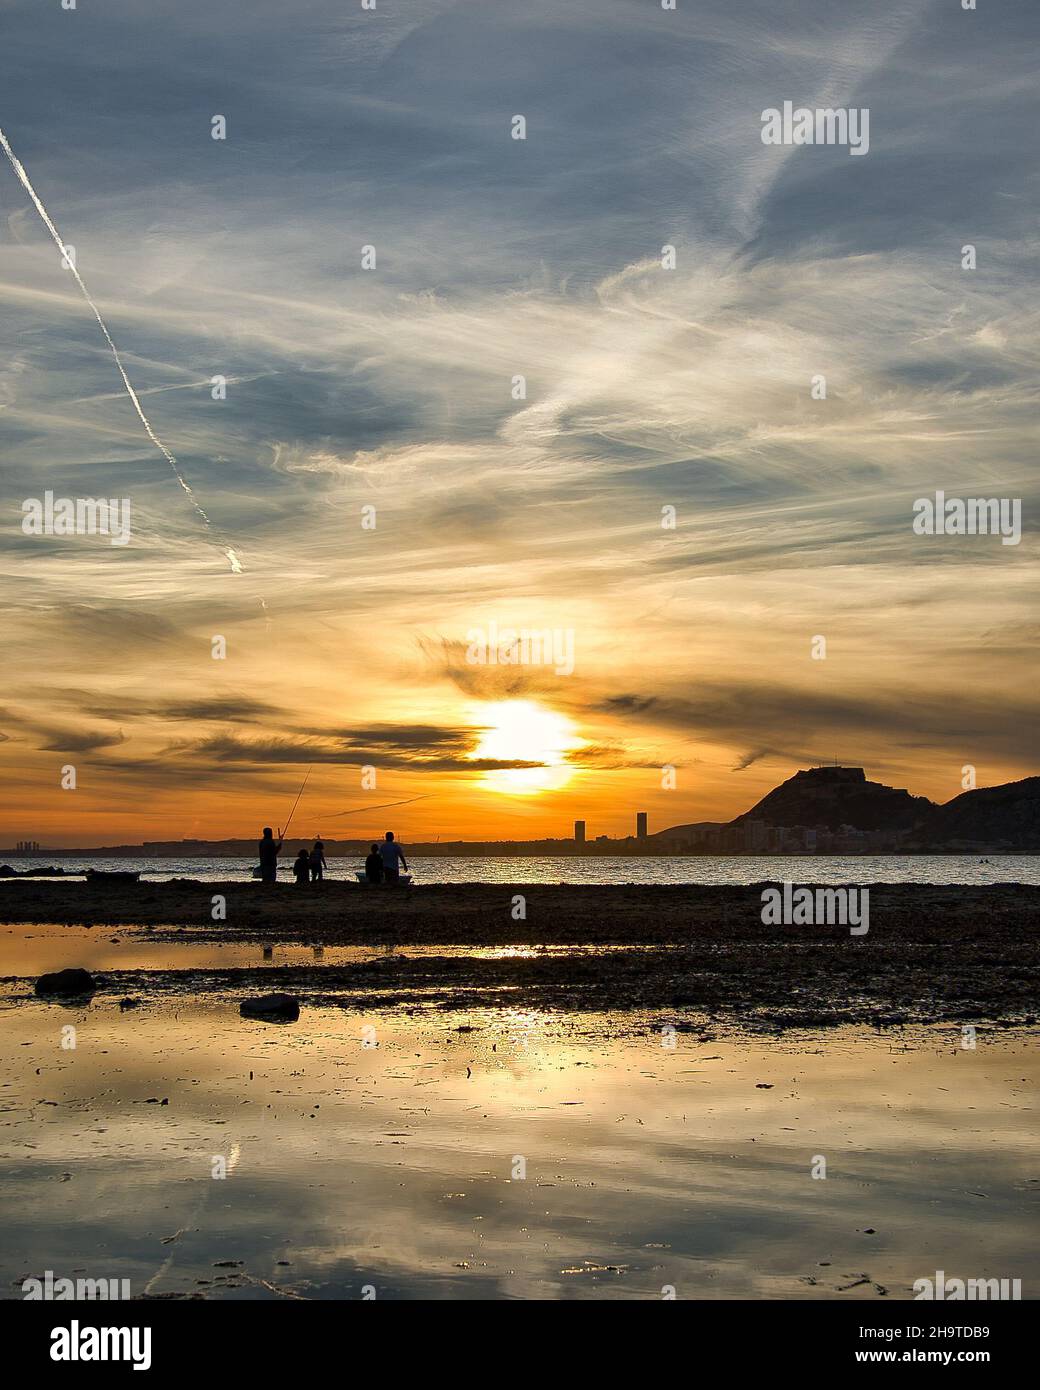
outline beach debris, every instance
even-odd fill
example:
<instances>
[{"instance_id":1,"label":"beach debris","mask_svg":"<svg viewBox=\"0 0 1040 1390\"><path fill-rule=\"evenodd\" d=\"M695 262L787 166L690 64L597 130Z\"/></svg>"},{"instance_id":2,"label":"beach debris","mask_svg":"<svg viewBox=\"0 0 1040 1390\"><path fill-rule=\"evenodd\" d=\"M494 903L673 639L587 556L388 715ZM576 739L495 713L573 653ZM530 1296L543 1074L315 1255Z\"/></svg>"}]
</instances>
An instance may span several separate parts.
<instances>
[{"instance_id":1,"label":"beach debris","mask_svg":"<svg viewBox=\"0 0 1040 1390\"><path fill-rule=\"evenodd\" d=\"M70 968L59 971L46 973L40 976L35 985L36 996L52 995L70 997L92 995L96 989L95 979L87 970L80 968Z\"/></svg>"},{"instance_id":2,"label":"beach debris","mask_svg":"<svg viewBox=\"0 0 1040 1390\"><path fill-rule=\"evenodd\" d=\"M140 1002L137 998L125 997L119 1001L119 1007L121 1011L126 1011L139 1007Z\"/></svg>"},{"instance_id":3,"label":"beach debris","mask_svg":"<svg viewBox=\"0 0 1040 1390\"><path fill-rule=\"evenodd\" d=\"M99 870L87 867L84 874L87 884L98 884L119 885L136 884L139 880L141 871L119 870Z\"/></svg>"},{"instance_id":4,"label":"beach debris","mask_svg":"<svg viewBox=\"0 0 1040 1390\"><path fill-rule=\"evenodd\" d=\"M756 1083L756 1089L773 1089L774 1087L772 1083Z\"/></svg>"},{"instance_id":5,"label":"beach debris","mask_svg":"<svg viewBox=\"0 0 1040 1390\"><path fill-rule=\"evenodd\" d=\"M263 1288L282 1297L302 1301L308 1301L306 1296L284 1286L265 1279L252 1276L243 1271L241 1275L235 1276L217 1276L221 1278L239 1278L254 1286ZM228 1283L227 1287L241 1287L241 1285Z\"/></svg>"},{"instance_id":6,"label":"beach debris","mask_svg":"<svg viewBox=\"0 0 1040 1390\"><path fill-rule=\"evenodd\" d=\"M241 1001L239 1013L244 1017L255 1018L267 1021L280 1022L296 1021L299 1017L299 1003L293 996L282 993L273 993L251 998Z\"/></svg>"}]
</instances>

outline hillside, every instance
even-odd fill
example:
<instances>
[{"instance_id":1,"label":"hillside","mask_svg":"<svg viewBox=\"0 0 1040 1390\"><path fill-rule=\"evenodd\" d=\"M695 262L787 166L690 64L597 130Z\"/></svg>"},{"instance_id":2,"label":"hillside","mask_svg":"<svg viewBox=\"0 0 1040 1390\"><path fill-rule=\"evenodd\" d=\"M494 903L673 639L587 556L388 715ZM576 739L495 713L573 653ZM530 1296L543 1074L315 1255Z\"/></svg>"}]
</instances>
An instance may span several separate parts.
<instances>
[{"instance_id":1,"label":"hillside","mask_svg":"<svg viewBox=\"0 0 1040 1390\"><path fill-rule=\"evenodd\" d=\"M907 831L937 809L927 798L912 796L909 792L866 780L863 768L819 767L800 771L769 793L746 813L735 818L733 825L756 820L775 827L820 826L835 830L844 825L862 831Z\"/></svg>"},{"instance_id":2,"label":"hillside","mask_svg":"<svg viewBox=\"0 0 1040 1390\"><path fill-rule=\"evenodd\" d=\"M912 838L913 842L933 849L936 845L1040 852L1040 777L1031 777L1016 782L969 791L934 809Z\"/></svg>"}]
</instances>

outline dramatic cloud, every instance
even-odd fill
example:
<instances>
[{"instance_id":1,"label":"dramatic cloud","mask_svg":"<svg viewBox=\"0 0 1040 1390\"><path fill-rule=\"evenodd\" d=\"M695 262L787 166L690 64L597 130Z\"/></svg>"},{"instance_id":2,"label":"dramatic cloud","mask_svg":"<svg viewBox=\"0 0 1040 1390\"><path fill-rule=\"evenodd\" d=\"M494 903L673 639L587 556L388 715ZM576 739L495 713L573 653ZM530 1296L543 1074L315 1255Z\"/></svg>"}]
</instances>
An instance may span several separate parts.
<instances>
[{"instance_id":1,"label":"dramatic cloud","mask_svg":"<svg viewBox=\"0 0 1040 1390\"><path fill-rule=\"evenodd\" d=\"M231 737L214 737L192 745L174 745L166 751L175 756L191 755L191 759L218 763L239 762L248 764L279 763L331 764L353 766L377 765L387 768L401 768L431 772L465 772L472 773L501 769L542 766L541 762L493 759L447 755L418 749L406 754L387 751L392 745L392 739L368 746L360 746L346 739L330 743L315 739L298 742L283 740L242 740Z\"/></svg>"}]
</instances>

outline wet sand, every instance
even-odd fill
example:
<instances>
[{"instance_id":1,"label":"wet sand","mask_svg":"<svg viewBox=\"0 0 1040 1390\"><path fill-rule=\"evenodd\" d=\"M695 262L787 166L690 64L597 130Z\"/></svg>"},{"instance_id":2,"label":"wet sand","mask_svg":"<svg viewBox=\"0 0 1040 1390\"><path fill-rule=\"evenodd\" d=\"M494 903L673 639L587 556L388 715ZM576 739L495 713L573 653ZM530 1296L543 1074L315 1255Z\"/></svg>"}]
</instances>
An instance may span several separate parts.
<instances>
[{"instance_id":1,"label":"wet sand","mask_svg":"<svg viewBox=\"0 0 1040 1390\"><path fill-rule=\"evenodd\" d=\"M185 968L104 969L99 994L285 990L305 1004L351 1007L461 1008L485 1006L578 1011L640 1010L696 1028L714 1019L769 1029L863 1023L879 1026L940 1022L1030 1026L1035 1022L1039 888L1012 884L981 888L881 884L870 887L869 932L857 937L841 926L763 926L761 887L639 887L552 885L442 885L383 891L333 881L311 888L190 882L109 886L23 880L0 887L0 922L69 925L67 966L84 965L84 934L119 928L121 941L193 947L256 944L256 964L185 961ZM5 998L19 1000L30 985L14 949L3 950ZM275 961L277 949L315 947L310 960ZM347 947L367 948L352 958L322 959ZM213 920L214 897L225 899L226 919Z\"/></svg>"}]
</instances>

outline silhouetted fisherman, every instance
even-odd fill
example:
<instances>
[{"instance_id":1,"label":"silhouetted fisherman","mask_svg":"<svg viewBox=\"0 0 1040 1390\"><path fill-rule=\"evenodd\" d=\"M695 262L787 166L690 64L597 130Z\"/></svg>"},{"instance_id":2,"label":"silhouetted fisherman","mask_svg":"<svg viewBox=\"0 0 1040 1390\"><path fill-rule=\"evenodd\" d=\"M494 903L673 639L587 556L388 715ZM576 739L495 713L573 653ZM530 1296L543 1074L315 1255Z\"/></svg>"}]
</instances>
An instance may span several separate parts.
<instances>
[{"instance_id":1,"label":"silhouetted fisherman","mask_svg":"<svg viewBox=\"0 0 1040 1390\"><path fill-rule=\"evenodd\" d=\"M383 864L384 879L388 885L394 885L398 883L400 878L399 864L407 872L407 864L402 847L396 842L393 831L387 831L383 842L380 847L380 852Z\"/></svg>"},{"instance_id":2,"label":"silhouetted fisherman","mask_svg":"<svg viewBox=\"0 0 1040 1390\"><path fill-rule=\"evenodd\" d=\"M260 863L261 879L265 884L274 884L277 880L278 856L282 848L281 832L279 827L278 840L274 839L271 827L264 827L263 832L263 837L258 846Z\"/></svg>"},{"instance_id":3,"label":"silhouetted fisherman","mask_svg":"<svg viewBox=\"0 0 1040 1390\"><path fill-rule=\"evenodd\" d=\"M306 848L301 848L293 865L293 873L298 887L307 884L311 871L311 859Z\"/></svg>"}]
</instances>

